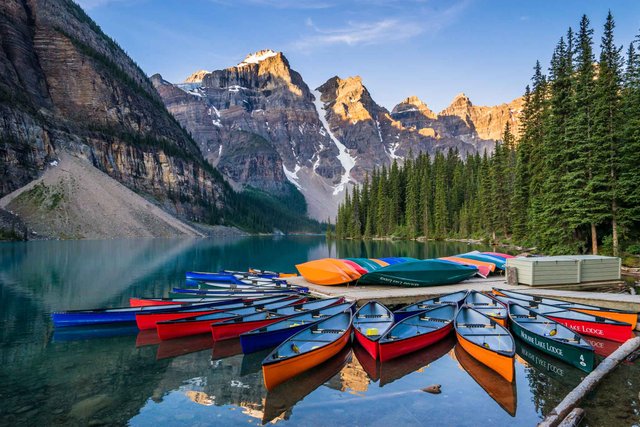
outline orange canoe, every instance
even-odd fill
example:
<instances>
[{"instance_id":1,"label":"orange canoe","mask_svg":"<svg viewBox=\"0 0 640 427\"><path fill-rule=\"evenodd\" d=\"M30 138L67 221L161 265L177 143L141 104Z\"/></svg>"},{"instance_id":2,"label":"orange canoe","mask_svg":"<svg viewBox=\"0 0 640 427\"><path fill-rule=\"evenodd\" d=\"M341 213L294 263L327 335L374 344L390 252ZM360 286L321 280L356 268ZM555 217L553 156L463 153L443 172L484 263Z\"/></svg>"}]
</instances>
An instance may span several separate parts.
<instances>
[{"instance_id":1,"label":"orange canoe","mask_svg":"<svg viewBox=\"0 0 640 427\"><path fill-rule=\"evenodd\" d=\"M454 324L458 341L462 348L477 360L492 369L508 381L512 382L514 378L514 366L515 342L509 331L493 320L473 309L462 306L457 315Z\"/></svg>"},{"instance_id":2,"label":"orange canoe","mask_svg":"<svg viewBox=\"0 0 640 427\"><path fill-rule=\"evenodd\" d=\"M348 263L340 259L328 258L326 260L331 263L332 263L345 272L348 276L352 278L352 280L356 280L361 277L361 274L352 266Z\"/></svg>"},{"instance_id":3,"label":"orange canoe","mask_svg":"<svg viewBox=\"0 0 640 427\"><path fill-rule=\"evenodd\" d=\"M372 261L378 264L382 267L385 267L389 265L390 264L386 262L379 259L369 259Z\"/></svg>"},{"instance_id":4,"label":"orange canoe","mask_svg":"<svg viewBox=\"0 0 640 427\"><path fill-rule=\"evenodd\" d=\"M267 390L271 390L278 385L322 363L337 354L350 342L352 326L352 313L348 311L330 317L315 324L299 332L283 343L265 358L262 364L264 380Z\"/></svg>"},{"instance_id":5,"label":"orange canoe","mask_svg":"<svg viewBox=\"0 0 640 427\"><path fill-rule=\"evenodd\" d=\"M302 276L308 281L315 284L324 285L337 285L349 283L360 276L354 277L357 273L352 268L352 274L347 274L347 265L331 258L326 258L295 265Z\"/></svg>"}]
</instances>

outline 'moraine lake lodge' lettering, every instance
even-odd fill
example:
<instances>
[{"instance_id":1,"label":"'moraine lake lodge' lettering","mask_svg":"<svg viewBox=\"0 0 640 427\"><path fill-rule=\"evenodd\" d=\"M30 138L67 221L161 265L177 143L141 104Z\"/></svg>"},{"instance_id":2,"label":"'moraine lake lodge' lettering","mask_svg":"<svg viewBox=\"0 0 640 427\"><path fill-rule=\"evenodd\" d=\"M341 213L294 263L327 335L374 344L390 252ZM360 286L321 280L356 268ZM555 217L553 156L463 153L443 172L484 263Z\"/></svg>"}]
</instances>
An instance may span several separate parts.
<instances>
[{"instance_id":1,"label":"'moraine lake lodge' lettering","mask_svg":"<svg viewBox=\"0 0 640 427\"><path fill-rule=\"evenodd\" d=\"M553 346L549 343L541 340L534 336L530 336L523 331L525 330L520 329L520 336L526 341L534 345L535 346L563 357L563 349Z\"/></svg>"},{"instance_id":2,"label":"'moraine lake lodge' lettering","mask_svg":"<svg viewBox=\"0 0 640 427\"><path fill-rule=\"evenodd\" d=\"M580 324L578 325L573 324L565 323L565 327L566 326L573 330L581 333L593 335L603 336L605 335L603 330L591 327L584 327L586 326Z\"/></svg>"}]
</instances>

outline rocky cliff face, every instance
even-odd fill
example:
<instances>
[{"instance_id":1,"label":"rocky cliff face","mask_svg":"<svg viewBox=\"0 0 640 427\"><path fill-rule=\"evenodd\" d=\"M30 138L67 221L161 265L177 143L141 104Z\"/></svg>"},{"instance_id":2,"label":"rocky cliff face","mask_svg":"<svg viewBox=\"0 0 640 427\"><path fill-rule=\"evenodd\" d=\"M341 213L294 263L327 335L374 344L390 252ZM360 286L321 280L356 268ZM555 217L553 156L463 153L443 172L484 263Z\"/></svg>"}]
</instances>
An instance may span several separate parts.
<instances>
[{"instance_id":1,"label":"rocky cliff face","mask_svg":"<svg viewBox=\"0 0 640 427\"><path fill-rule=\"evenodd\" d=\"M210 166L203 161L198 147L166 109L150 81L134 62L71 0L5 0L0 5L0 137L2 141L0 147L0 196L24 185L42 173L47 164L55 160L61 150L89 159L100 169L130 188L155 198L167 209L190 219L204 219L211 214L210 206L223 207L225 187Z\"/></svg>"}]
</instances>

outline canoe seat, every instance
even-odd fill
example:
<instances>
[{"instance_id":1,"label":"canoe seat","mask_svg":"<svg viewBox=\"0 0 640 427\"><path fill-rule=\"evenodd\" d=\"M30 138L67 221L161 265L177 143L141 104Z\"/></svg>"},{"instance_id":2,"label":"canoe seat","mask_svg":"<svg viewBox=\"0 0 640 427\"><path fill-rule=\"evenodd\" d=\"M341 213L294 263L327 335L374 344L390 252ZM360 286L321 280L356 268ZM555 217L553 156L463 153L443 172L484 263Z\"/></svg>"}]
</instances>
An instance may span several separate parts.
<instances>
[{"instance_id":1,"label":"canoe seat","mask_svg":"<svg viewBox=\"0 0 640 427\"><path fill-rule=\"evenodd\" d=\"M385 314L368 314L364 315L359 313L358 318L389 318L389 315Z\"/></svg>"},{"instance_id":2,"label":"canoe seat","mask_svg":"<svg viewBox=\"0 0 640 427\"><path fill-rule=\"evenodd\" d=\"M449 319L443 319L425 316L422 316L421 315L420 320L429 321L433 321L442 323L446 323L450 321Z\"/></svg>"},{"instance_id":3,"label":"canoe seat","mask_svg":"<svg viewBox=\"0 0 640 427\"><path fill-rule=\"evenodd\" d=\"M517 318L526 318L535 319L536 317L535 315L517 314L512 314L512 317Z\"/></svg>"},{"instance_id":4,"label":"canoe seat","mask_svg":"<svg viewBox=\"0 0 640 427\"><path fill-rule=\"evenodd\" d=\"M457 325L461 327L472 328L495 328L495 325L489 324L472 324L460 323Z\"/></svg>"},{"instance_id":5,"label":"canoe seat","mask_svg":"<svg viewBox=\"0 0 640 427\"><path fill-rule=\"evenodd\" d=\"M339 329L316 329L311 331L311 332L317 334L325 333L329 333L340 334L345 332L345 330Z\"/></svg>"}]
</instances>

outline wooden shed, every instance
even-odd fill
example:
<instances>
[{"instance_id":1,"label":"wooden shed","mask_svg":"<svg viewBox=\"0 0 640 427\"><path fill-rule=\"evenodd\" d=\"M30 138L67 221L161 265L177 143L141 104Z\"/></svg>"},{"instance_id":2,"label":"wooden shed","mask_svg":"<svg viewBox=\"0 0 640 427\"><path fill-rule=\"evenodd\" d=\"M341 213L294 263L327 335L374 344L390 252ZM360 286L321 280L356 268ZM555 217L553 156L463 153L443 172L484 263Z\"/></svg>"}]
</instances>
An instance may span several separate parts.
<instances>
[{"instance_id":1,"label":"wooden shed","mask_svg":"<svg viewBox=\"0 0 640 427\"><path fill-rule=\"evenodd\" d=\"M621 264L620 258L591 255L574 255L570 256L522 257L507 259L507 275L513 274L514 269L517 276L517 283L533 286L549 286L567 284L576 284L588 282L603 282L620 280L621 276L620 268ZM508 277L507 278L509 283L516 282Z\"/></svg>"}]
</instances>

